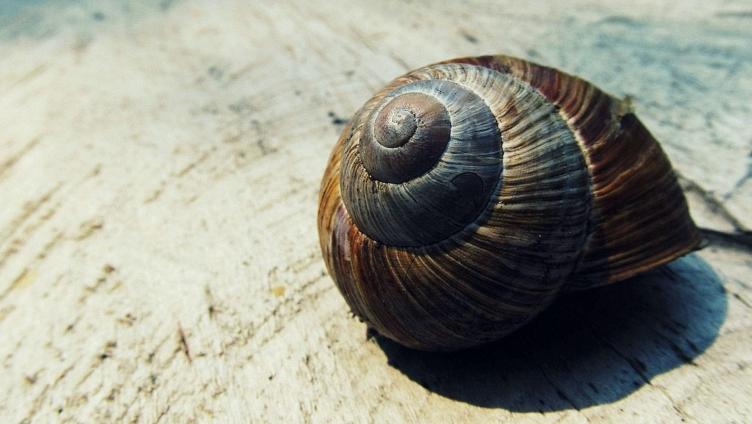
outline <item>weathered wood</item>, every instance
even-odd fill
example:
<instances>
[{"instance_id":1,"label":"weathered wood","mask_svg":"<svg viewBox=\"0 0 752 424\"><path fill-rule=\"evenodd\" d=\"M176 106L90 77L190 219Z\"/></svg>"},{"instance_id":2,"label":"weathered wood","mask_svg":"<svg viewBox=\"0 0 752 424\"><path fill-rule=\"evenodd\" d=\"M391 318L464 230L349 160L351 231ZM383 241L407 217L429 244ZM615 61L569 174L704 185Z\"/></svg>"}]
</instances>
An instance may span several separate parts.
<instances>
[{"instance_id":1,"label":"weathered wood","mask_svg":"<svg viewBox=\"0 0 752 424\"><path fill-rule=\"evenodd\" d=\"M395 2L262 4L239 1L86 2L22 2L0 2L0 394L2 422L198 421L219 420L487 422L514 418L522 422L743 422L752 415L752 242L752 197L750 124L752 88L751 11L743 2L697 1L658 5L643 0L614 2L608 7L591 0L520 5L509 2L428 4ZM353 319L325 271L318 249L315 218L319 185L328 154L348 116L383 84L408 69L452 57L506 52L583 76L618 96L629 96L639 116L659 139L681 176L696 222L706 229L709 247L659 270L618 285L567 297L522 332L485 349L448 356L413 353L379 338L366 339L365 326Z\"/></svg>"}]
</instances>

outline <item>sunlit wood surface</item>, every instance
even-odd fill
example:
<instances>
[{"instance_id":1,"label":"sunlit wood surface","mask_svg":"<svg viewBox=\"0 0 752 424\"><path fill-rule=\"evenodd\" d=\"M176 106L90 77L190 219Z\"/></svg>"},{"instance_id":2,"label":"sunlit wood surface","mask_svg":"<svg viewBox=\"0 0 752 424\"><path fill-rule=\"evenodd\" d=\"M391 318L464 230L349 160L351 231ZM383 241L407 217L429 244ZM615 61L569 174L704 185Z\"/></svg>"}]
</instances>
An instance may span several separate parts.
<instances>
[{"instance_id":1,"label":"sunlit wood surface","mask_svg":"<svg viewBox=\"0 0 752 424\"><path fill-rule=\"evenodd\" d=\"M206 1L68 2L0 0L0 405L1 422L207 422L211 421L300 422L699 422L747 422L752 415L752 130L752 7L745 1L661 2L639 0L554 2L288 2ZM317 195L327 156L348 118L377 88L409 69L456 56L504 53L553 66L584 77L617 96L630 98L639 117L661 142L679 174L694 217L708 239L706 249L628 282L564 298L527 328L491 347L449 356L412 352L378 337L367 337L365 326L354 319L324 269L316 234Z\"/></svg>"}]
</instances>

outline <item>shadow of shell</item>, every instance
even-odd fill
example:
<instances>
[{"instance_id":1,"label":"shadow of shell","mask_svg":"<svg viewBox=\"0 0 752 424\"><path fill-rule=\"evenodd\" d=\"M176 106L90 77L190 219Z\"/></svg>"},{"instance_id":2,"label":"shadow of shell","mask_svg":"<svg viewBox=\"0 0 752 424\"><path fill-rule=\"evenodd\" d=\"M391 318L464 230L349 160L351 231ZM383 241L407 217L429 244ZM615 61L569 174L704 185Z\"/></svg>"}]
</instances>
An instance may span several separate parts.
<instances>
[{"instance_id":1,"label":"shadow of shell","mask_svg":"<svg viewBox=\"0 0 752 424\"><path fill-rule=\"evenodd\" d=\"M377 335L377 342L388 357L389 364L428 390L446 397L476 405L522 412L541 412L583 408L613 402L625 397L647 383L655 376L686 364L694 365L693 360L713 343L726 316L727 308L726 292L717 274L703 259L693 254L652 271L617 284L563 296L538 318L512 335L498 342L472 350L448 354L430 353L410 350Z\"/></svg>"}]
</instances>

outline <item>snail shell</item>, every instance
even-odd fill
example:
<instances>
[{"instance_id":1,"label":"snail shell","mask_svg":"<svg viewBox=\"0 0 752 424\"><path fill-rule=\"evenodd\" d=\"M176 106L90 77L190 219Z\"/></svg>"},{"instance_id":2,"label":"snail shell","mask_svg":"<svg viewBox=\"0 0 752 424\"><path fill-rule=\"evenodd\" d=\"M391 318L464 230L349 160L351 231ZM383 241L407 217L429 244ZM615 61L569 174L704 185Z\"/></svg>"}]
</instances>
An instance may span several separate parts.
<instances>
[{"instance_id":1,"label":"snail shell","mask_svg":"<svg viewBox=\"0 0 752 424\"><path fill-rule=\"evenodd\" d=\"M343 132L331 156L322 184L318 218L320 243L327 268L353 312L381 334L407 346L424 350L456 350L496 340L522 326L546 307L562 291L584 289L620 281L670 261L697 248L700 238L668 159L655 139L623 102L585 81L554 69L506 56L486 56L451 60L417 69L390 82L358 111Z\"/></svg>"}]
</instances>

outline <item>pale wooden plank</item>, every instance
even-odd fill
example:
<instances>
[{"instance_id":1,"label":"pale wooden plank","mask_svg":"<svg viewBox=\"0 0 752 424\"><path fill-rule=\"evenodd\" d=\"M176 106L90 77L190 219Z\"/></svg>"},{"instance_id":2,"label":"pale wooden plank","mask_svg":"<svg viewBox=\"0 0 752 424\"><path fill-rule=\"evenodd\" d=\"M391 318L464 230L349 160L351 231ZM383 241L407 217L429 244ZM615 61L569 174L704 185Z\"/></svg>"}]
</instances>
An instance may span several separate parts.
<instances>
[{"instance_id":1,"label":"pale wooden plank","mask_svg":"<svg viewBox=\"0 0 752 424\"><path fill-rule=\"evenodd\" d=\"M188 1L169 2L4 3L0 12L0 364L0 416L5 421L186 421L229 420L343 422L461 422L517 419L522 422L743 422L752 415L750 239L741 232L750 230L749 133L752 57L748 49L750 12L744 2L699 1L665 4L646 1L540 3L523 7L513 3L327 2L270 3ZM379 339L366 340L364 325L354 320L322 267L315 229L316 196L325 161L345 119L378 87L408 69L449 57L503 52L552 65L588 78L614 94L632 97L637 112L661 141L682 177L697 222L715 231L708 249L629 283L565 299L529 328L496 346L448 357L412 353Z\"/></svg>"}]
</instances>

